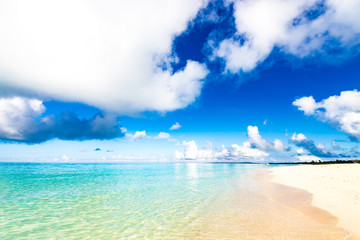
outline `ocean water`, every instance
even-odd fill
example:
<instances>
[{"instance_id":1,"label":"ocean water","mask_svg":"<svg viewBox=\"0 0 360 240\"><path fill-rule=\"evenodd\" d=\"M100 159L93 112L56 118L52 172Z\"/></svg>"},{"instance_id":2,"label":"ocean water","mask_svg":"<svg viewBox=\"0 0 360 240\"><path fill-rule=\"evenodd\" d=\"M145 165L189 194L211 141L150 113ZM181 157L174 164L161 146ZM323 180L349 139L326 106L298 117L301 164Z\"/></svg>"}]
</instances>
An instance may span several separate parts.
<instances>
[{"instance_id":1,"label":"ocean water","mask_svg":"<svg viewBox=\"0 0 360 240\"><path fill-rule=\"evenodd\" d=\"M245 175L248 171L259 167L259 165L176 163L131 163L109 164L46 164L24 163L1 163L0 168L0 239L79 239L83 238L96 239L191 239L199 235L199 228L220 195L228 189L233 188L240 176Z\"/></svg>"},{"instance_id":2,"label":"ocean water","mask_svg":"<svg viewBox=\"0 0 360 240\"><path fill-rule=\"evenodd\" d=\"M265 183L258 181L254 174L262 171L267 165L241 164L180 163L130 163L108 164L46 164L24 163L0 163L0 239L144 239L293 239L343 239L347 232L332 225L320 223L306 216L296 209L292 209L276 201L271 197L274 192L268 190L274 188L269 182Z\"/></svg>"}]
</instances>

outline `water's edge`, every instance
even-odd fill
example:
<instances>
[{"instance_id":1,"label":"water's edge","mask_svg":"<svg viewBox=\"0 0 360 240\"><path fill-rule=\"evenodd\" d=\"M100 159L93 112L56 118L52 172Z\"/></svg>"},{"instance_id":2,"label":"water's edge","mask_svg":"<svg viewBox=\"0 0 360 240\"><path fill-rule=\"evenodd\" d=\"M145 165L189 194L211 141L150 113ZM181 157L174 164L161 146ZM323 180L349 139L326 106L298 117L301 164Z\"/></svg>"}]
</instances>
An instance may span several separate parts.
<instances>
[{"instance_id":1,"label":"water's edge","mask_svg":"<svg viewBox=\"0 0 360 240\"><path fill-rule=\"evenodd\" d=\"M313 195L309 192L305 190L273 182L272 179L272 168L265 168L263 169L258 169L251 173L256 180L265 188L266 188L265 193L269 198L287 207L299 212L308 218L318 223L325 229L331 229L337 231L343 232L343 237L339 239L346 239L357 240L350 232L338 226L338 218L325 210L312 205Z\"/></svg>"},{"instance_id":2,"label":"water's edge","mask_svg":"<svg viewBox=\"0 0 360 240\"><path fill-rule=\"evenodd\" d=\"M337 221L330 216L325 216L326 222L321 218L315 219L303 212L310 203L308 195L296 191L295 200L288 201L287 194L294 193L292 189L277 186L269 180L269 167L264 165L193 163L137 164L0 164L0 239L80 239L84 238L99 239L253 239L261 240L282 239L312 239L343 239L346 233L333 224ZM298 208L296 201L305 202L302 210ZM319 215L324 216L324 212L316 210Z\"/></svg>"}]
</instances>

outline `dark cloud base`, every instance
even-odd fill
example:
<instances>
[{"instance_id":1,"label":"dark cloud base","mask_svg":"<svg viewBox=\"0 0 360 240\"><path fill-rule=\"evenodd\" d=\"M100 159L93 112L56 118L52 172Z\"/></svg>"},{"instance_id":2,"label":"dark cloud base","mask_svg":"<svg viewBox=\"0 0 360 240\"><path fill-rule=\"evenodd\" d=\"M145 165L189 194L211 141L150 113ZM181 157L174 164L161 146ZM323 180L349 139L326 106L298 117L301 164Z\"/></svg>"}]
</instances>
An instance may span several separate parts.
<instances>
[{"instance_id":1,"label":"dark cloud base","mask_svg":"<svg viewBox=\"0 0 360 240\"><path fill-rule=\"evenodd\" d=\"M100 140L113 139L125 136L120 129L120 125L119 121L115 115L100 113L96 114L90 119L81 119L73 112L64 112L57 116L53 115L47 116L38 121L34 120L30 126L21 132L21 139L10 138L0 135L0 139L4 142L15 142L33 144L44 142L52 139L71 140L91 140L95 139Z\"/></svg>"},{"instance_id":2,"label":"dark cloud base","mask_svg":"<svg viewBox=\"0 0 360 240\"><path fill-rule=\"evenodd\" d=\"M313 155L319 157L325 158L344 157L349 157L349 155L341 153L342 154L337 154L329 151L329 150L325 148L321 148L315 145L314 141L313 141L309 139L303 139L299 140L295 139L292 139L291 142L297 146L307 150L309 152Z\"/></svg>"}]
</instances>

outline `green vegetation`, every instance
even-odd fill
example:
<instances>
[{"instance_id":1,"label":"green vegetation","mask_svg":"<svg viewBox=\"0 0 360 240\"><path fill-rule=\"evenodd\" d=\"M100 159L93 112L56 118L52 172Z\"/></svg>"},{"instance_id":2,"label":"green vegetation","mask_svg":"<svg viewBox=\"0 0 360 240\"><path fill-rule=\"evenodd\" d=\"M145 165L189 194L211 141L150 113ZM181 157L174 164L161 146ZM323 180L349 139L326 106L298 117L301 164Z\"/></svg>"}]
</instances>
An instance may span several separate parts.
<instances>
[{"instance_id":1,"label":"green vegetation","mask_svg":"<svg viewBox=\"0 0 360 240\"><path fill-rule=\"evenodd\" d=\"M313 165L330 164L343 164L356 163L360 163L360 160L354 159L350 160L343 160L325 161L320 161L302 162L291 162L273 163L269 163L272 164L297 164L302 165L306 164Z\"/></svg>"}]
</instances>

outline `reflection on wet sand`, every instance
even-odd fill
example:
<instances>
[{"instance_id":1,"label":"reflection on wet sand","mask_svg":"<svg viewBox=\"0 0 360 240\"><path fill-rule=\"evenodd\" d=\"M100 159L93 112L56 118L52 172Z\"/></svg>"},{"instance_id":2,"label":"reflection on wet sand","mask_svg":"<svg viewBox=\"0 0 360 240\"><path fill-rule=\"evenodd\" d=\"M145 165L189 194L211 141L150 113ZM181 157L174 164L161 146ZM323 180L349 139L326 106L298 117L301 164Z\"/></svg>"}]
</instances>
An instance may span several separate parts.
<instances>
[{"instance_id":1,"label":"reflection on wet sand","mask_svg":"<svg viewBox=\"0 0 360 240\"><path fill-rule=\"evenodd\" d=\"M288 187L270 182L270 173L265 169L256 169L251 177L247 176L240 177L241 184L234 185L232 189L227 189L215 202L212 210L208 212L198 224L199 230L196 236L197 239L293 239L291 240L304 239L314 240L321 239L325 240L340 239L352 239L348 232L336 226L337 219L327 212L315 207L311 206L311 194L302 190ZM243 181L247 181L246 185Z\"/></svg>"}]
</instances>

